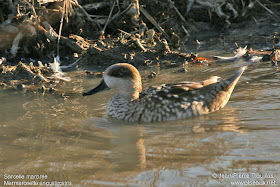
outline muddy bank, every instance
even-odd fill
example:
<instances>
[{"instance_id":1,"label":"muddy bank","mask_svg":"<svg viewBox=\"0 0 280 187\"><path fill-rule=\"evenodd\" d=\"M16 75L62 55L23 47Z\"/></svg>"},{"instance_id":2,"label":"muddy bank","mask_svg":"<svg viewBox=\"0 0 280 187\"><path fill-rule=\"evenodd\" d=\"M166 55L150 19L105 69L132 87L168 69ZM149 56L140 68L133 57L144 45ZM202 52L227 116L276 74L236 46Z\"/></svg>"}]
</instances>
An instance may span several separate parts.
<instances>
[{"instance_id":1,"label":"muddy bank","mask_svg":"<svg viewBox=\"0 0 280 187\"><path fill-rule=\"evenodd\" d=\"M64 76L64 74L59 67L58 62L54 60L54 62L47 65L43 65L39 60L38 63L33 64L32 62L28 64L20 62L16 65L4 65L2 62L0 65L0 85L1 89L11 90L16 91L22 93L39 93L44 95L46 93L62 95L64 92L56 88L59 84L66 81L70 81L69 77Z\"/></svg>"},{"instance_id":2,"label":"muddy bank","mask_svg":"<svg viewBox=\"0 0 280 187\"><path fill-rule=\"evenodd\" d=\"M127 39L135 37L135 40L139 38L143 39L146 34L150 36L150 45L154 45L150 35L153 35L158 39L157 43L164 39L170 43L174 34L179 37L178 43L172 44L175 48L184 53L190 53L199 46L200 48L219 45L229 49L233 47L235 42L242 46L245 44L254 47L259 44L271 44L275 32L279 32L280 27L279 23L280 15L279 10L280 4L276 1L268 1L263 0L249 1L228 1L213 0L203 1L199 0L187 1L180 0L176 1L167 0L161 1L140 1L136 0L104 1L93 0L83 1L63 1L55 0L35 1L32 3L20 0L15 2L3 2L1 8L2 12L0 16L0 56L5 57L8 61L6 62L17 64L21 58L27 58L38 59L44 62L52 59L52 56L60 56L62 60L64 56L70 57L69 63L73 62L77 56L88 52L92 53L91 47L102 48L116 48L114 52L123 53L128 53L131 51L126 51L127 47L120 46L118 43L124 44ZM139 47L136 41L130 41ZM278 34L275 41L279 41Z\"/></svg>"}]
</instances>

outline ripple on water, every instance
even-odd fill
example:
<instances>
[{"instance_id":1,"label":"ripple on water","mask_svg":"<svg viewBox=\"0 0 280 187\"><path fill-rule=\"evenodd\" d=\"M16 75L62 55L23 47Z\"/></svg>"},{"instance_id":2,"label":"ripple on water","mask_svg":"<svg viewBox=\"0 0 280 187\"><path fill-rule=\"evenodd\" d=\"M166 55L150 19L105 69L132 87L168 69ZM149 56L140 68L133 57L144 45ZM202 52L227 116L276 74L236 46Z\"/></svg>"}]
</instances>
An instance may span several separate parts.
<instances>
[{"instance_id":1,"label":"ripple on water","mask_svg":"<svg viewBox=\"0 0 280 187\"><path fill-rule=\"evenodd\" d=\"M255 172L279 174L280 166L279 128L280 104L279 70L265 64L258 63L249 66L241 78L229 102L225 108L214 113L207 115L174 121L149 124L132 124L104 117L106 104L114 93L109 91L86 98L74 93L67 98L57 97L49 94L45 96L31 95L9 92L0 92L1 103L0 108L1 117L0 126L0 173L8 172L12 174L26 173L35 174L47 174L50 181L67 180L79 185L128 186L182 186L186 185L201 186L213 185L220 186L229 185L233 179L221 179L213 177L213 173ZM243 66L245 62L240 61L232 64L203 67L190 67L186 74L173 73L176 69L161 70L155 80L145 81L144 87L165 82L173 82L185 80L196 81L215 75L226 78L239 67ZM68 89L72 86L81 92L97 85L100 79L86 79L80 76L80 72L74 72L72 76L72 85L61 85ZM280 184L279 177L274 178Z\"/></svg>"}]
</instances>

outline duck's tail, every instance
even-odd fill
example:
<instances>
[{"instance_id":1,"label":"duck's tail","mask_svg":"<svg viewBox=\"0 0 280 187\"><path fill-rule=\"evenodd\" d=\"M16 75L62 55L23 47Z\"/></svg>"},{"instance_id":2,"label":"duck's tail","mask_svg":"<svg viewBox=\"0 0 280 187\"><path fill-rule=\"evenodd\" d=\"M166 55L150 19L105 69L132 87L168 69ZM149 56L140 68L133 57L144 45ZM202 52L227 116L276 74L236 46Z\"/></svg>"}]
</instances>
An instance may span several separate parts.
<instances>
[{"instance_id":1,"label":"duck's tail","mask_svg":"<svg viewBox=\"0 0 280 187\"><path fill-rule=\"evenodd\" d=\"M226 82L228 85L226 89L224 90L228 90L232 89L231 92L232 92L235 86L243 73L247 67L248 66L245 66L243 67L232 76L226 80Z\"/></svg>"},{"instance_id":2,"label":"duck's tail","mask_svg":"<svg viewBox=\"0 0 280 187\"><path fill-rule=\"evenodd\" d=\"M245 71L246 67L242 67L241 69L237 71L234 75L227 79L216 83L212 86L215 87L210 93L207 100L208 100L207 104L208 106L209 112L213 112L222 108L226 105L237 83L244 71Z\"/></svg>"}]
</instances>

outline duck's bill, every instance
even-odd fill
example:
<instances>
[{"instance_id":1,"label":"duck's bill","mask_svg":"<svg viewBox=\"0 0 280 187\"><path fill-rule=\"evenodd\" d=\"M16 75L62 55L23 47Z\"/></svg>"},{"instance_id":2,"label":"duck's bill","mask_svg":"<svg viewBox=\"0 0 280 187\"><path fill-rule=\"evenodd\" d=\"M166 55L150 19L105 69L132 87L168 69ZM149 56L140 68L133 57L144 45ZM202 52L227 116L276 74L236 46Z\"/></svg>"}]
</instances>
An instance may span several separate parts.
<instances>
[{"instance_id":1,"label":"duck's bill","mask_svg":"<svg viewBox=\"0 0 280 187\"><path fill-rule=\"evenodd\" d=\"M87 92L84 92L82 95L84 96L96 94L96 93L110 89L106 84L104 80L102 78L102 80L98 86Z\"/></svg>"}]
</instances>

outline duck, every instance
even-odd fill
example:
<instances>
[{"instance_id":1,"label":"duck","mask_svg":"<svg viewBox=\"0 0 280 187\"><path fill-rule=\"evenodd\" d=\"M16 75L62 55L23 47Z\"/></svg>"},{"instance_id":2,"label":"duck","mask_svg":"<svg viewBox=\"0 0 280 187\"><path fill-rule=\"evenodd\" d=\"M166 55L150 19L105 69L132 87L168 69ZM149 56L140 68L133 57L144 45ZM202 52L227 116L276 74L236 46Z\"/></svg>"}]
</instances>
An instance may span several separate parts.
<instances>
[{"instance_id":1,"label":"duck","mask_svg":"<svg viewBox=\"0 0 280 187\"><path fill-rule=\"evenodd\" d=\"M99 85L92 89L82 94L84 96L92 95L106 90L113 89L117 90L117 92L107 104L106 114L111 117L130 122L151 122L175 120L202 115L214 112L222 108L227 104L236 85L246 67L242 67L234 74L226 80L220 80L220 77L216 76L212 76L205 80L198 82L193 82L185 81L169 84L164 84L157 86L150 86L147 90L142 90L142 83L140 73L133 65L126 63L117 63L108 67L105 71Z\"/></svg>"}]
</instances>

